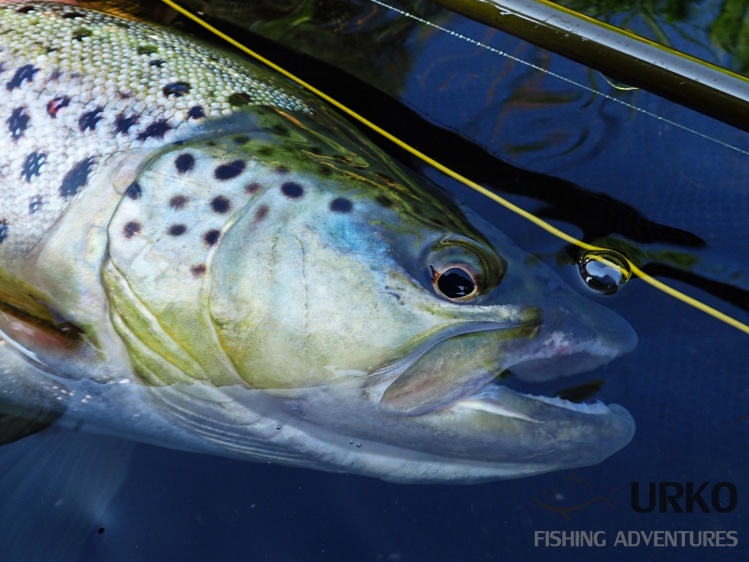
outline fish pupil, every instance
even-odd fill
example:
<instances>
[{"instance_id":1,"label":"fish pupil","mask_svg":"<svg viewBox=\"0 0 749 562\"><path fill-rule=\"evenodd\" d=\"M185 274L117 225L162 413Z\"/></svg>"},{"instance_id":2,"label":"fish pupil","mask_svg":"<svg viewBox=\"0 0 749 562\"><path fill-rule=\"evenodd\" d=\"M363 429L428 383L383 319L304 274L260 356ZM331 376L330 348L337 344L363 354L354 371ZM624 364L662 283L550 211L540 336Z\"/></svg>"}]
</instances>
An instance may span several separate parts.
<instances>
[{"instance_id":1,"label":"fish pupil","mask_svg":"<svg viewBox=\"0 0 749 562\"><path fill-rule=\"evenodd\" d=\"M437 286L442 293L447 297L453 299L461 298L469 295L474 292L476 285L471 275L466 271L460 268L450 268L443 272L437 280Z\"/></svg>"}]
</instances>

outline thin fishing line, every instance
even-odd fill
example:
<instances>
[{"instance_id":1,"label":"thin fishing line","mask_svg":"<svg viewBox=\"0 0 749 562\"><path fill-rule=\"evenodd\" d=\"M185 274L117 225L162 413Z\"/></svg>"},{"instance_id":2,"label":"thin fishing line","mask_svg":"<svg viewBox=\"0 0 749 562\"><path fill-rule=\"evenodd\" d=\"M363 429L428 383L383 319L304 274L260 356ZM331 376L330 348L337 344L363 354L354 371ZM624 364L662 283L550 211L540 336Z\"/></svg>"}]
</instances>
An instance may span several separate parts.
<instances>
[{"instance_id":1,"label":"thin fishing line","mask_svg":"<svg viewBox=\"0 0 749 562\"><path fill-rule=\"evenodd\" d=\"M458 39L484 49L494 54L501 56L575 86L652 118L658 120L745 155L749 156L749 151L740 148L669 119L593 88L505 52L495 48L487 44L440 25L378 0L368 0L371 2L401 15L438 30Z\"/></svg>"},{"instance_id":2,"label":"thin fishing line","mask_svg":"<svg viewBox=\"0 0 749 562\"><path fill-rule=\"evenodd\" d=\"M592 245L575 238L493 192L436 161L378 126L328 95L230 37L189 11L170 0L161 1L235 47L290 79L413 155L450 177L471 188L513 212L523 217L542 229L570 244L574 245L588 251L599 252L612 252L613 250ZM622 256L631 271L644 281L657 289L742 331L749 334L749 326L651 277L640 269L626 256Z\"/></svg>"}]
</instances>

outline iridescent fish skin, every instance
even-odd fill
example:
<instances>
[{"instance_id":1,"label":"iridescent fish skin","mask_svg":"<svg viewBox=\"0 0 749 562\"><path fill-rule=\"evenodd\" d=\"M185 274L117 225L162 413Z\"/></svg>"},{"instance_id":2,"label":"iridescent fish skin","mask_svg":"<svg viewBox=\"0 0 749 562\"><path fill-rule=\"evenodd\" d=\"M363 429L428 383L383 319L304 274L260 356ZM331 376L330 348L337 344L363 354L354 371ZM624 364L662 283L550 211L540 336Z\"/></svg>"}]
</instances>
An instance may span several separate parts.
<instances>
[{"instance_id":1,"label":"iridescent fish skin","mask_svg":"<svg viewBox=\"0 0 749 562\"><path fill-rule=\"evenodd\" d=\"M28 2L0 8L0 372L0 410L47 422L51 411L62 423L183 449L369 475L401 482L472 482L522 476L600 462L631 441L635 424L624 408L524 394L499 383L508 372L524 383L543 382L595 368L634 348L636 335L620 317L580 297L493 228L471 218L437 188L411 176L331 110L291 84L227 52L167 29L66 5Z\"/></svg>"}]
</instances>

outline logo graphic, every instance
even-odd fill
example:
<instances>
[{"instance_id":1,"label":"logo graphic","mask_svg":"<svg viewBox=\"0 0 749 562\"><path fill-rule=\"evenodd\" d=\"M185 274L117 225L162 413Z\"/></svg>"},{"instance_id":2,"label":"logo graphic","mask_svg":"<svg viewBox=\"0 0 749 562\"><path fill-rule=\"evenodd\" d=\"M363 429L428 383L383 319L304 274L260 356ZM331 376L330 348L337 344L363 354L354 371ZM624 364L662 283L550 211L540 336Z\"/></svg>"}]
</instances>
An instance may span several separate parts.
<instances>
[{"instance_id":1,"label":"logo graphic","mask_svg":"<svg viewBox=\"0 0 749 562\"><path fill-rule=\"evenodd\" d=\"M622 487L616 486L612 488L605 487L579 475L574 471L570 471L562 484L556 483L551 490L544 490L542 494L532 497L533 501L545 510L561 515L566 521L572 521L572 513L593 505L603 505L612 510L618 511L618 507L614 503L612 498Z\"/></svg>"}]
</instances>

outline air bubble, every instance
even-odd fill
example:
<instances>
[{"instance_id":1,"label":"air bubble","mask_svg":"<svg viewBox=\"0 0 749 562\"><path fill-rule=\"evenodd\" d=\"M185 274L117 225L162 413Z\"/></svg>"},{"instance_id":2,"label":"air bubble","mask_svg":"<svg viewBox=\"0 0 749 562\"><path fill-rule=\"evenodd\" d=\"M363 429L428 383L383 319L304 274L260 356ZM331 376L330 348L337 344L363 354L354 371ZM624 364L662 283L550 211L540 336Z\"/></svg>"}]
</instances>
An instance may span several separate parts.
<instances>
[{"instance_id":1,"label":"air bubble","mask_svg":"<svg viewBox=\"0 0 749 562\"><path fill-rule=\"evenodd\" d=\"M607 251L589 251L582 255L579 261L579 271L584 282L592 289L603 294L615 294L631 277L632 273L627 260L621 255L615 252Z\"/></svg>"}]
</instances>

